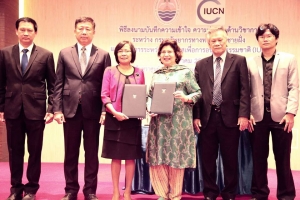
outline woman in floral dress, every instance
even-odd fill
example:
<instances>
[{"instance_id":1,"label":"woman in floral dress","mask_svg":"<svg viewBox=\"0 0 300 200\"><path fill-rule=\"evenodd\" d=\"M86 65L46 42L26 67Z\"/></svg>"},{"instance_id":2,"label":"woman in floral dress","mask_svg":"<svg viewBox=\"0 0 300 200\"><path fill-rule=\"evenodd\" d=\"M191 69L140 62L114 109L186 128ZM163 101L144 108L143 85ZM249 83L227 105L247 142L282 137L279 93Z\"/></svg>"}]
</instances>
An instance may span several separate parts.
<instances>
[{"instance_id":1,"label":"woman in floral dress","mask_svg":"<svg viewBox=\"0 0 300 200\"><path fill-rule=\"evenodd\" d=\"M184 170L186 168L196 168L196 153L195 138L192 120L192 110L193 104L197 102L200 97L201 93L200 89L194 77L193 73L188 67L178 64L182 57L182 51L175 40L166 39L160 45L158 51L158 56L163 65L162 68L154 72L147 100L147 107L151 117L147 142L147 149L146 153L147 161L150 166L150 177L152 185L156 195L160 196L159 200L168 199L176 200L181 199ZM154 82L176 82L176 90L174 93L174 98L173 113L170 115L152 113L150 108L153 92Z\"/></svg>"}]
</instances>

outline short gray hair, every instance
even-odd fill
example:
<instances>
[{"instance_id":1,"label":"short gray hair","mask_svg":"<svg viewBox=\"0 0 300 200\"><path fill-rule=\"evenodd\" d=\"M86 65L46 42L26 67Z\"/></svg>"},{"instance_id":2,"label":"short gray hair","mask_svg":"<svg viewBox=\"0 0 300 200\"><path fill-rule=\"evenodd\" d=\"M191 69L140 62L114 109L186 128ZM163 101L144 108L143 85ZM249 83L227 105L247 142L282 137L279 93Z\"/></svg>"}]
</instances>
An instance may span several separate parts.
<instances>
[{"instance_id":1,"label":"short gray hair","mask_svg":"<svg viewBox=\"0 0 300 200\"><path fill-rule=\"evenodd\" d=\"M227 39L227 30L223 27L225 26L219 26L215 27L211 27L208 31L206 35L206 39L209 44L210 36L211 34L221 30L222 31L224 32L223 36Z\"/></svg>"}]
</instances>

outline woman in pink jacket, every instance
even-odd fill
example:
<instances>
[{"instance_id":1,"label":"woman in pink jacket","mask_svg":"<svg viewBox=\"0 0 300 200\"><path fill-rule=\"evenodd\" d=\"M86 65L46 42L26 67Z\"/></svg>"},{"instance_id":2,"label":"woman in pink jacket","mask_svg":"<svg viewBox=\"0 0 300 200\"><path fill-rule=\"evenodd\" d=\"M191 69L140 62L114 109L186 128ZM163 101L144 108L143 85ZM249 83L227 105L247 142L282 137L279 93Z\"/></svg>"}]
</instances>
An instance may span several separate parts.
<instances>
[{"instance_id":1,"label":"woman in pink jacket","mask_svg":"<svg viewBox=\"0 0 300 200\"><path fill-rule=\"evenodd\" d=\"M119 187L119 178L121 167L121 160L125 160L125 166L126 188L123 195L125 200L131 200L130 193L131 195L131 187L135 169L135 164L134 160L142 157L141 144L141 120L136 118L128 118L122 111L122 101L124 85L127 84L144 84L145 82L143 70L131 65L135 60L136 55L136 51L132 43L128 41L123 41L118 43L114 51L115 58L118 64L117 66L107 67L104 73L101 96L103 103L106 108L106 114L102 155L103 158L108 158L112 159L111 166L113 185L113 196L112 200L119 200L120 196Z\"/></svg>"}]
</instances>

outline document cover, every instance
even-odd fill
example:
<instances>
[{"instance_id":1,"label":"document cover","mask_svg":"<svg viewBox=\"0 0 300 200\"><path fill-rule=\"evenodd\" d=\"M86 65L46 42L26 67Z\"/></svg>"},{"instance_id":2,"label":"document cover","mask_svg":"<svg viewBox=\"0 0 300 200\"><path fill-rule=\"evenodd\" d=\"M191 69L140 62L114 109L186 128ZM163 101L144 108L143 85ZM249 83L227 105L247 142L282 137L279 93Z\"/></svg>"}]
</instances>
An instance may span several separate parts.
<instances>
[{"instance_id":1,"label":"document cover","mask_svg":"<svg viewBox=\"0 0 300 200\"><path fill-rule=\"evenodd\" d=\"M157 82L155 83L154 84L153 95L151 105L151 109L149 110L153 113L158 114L172 114L173 110L174 98L173 92L174 94L176 87L176 82Z\"/></svg>"},{"instance_id":2,"label":"document cover","mask_svg":"<svg viewBox=\"0 0 300 200\"><path fill-rule=\"evenodd\" d=\"M130 118L145 118L146 116L146 85L134 84L125 84L123 93L122 106L122 113L123 113Z\"/></svg>"}]
</instances>

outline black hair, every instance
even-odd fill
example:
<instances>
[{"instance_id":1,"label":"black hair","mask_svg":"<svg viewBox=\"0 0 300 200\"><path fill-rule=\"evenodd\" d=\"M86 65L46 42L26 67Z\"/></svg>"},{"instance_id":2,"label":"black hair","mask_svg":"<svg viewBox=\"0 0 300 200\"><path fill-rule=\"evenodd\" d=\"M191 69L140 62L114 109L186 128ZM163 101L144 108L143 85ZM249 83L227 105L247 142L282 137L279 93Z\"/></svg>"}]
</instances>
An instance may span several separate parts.
<instances>
[{"instance_id":1,"label":"black hair","mask_svg":"<svg viewBox=\"0 0 300 200\"><path fill-rule=\"evenodd\" d=\"M36 21L33 19L29 17L21 17L23 18L19 18L16 22L15 24L15 28L18 30L20 22L28 22L33 24L34 30L36 33L38 28Z\"/></svg>"}]
</instances>

